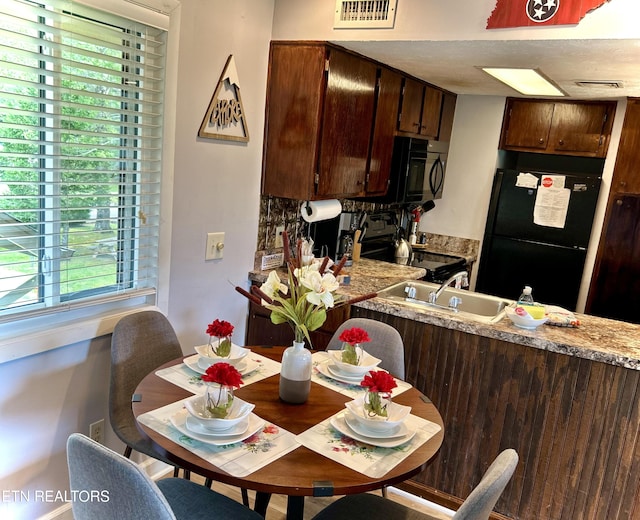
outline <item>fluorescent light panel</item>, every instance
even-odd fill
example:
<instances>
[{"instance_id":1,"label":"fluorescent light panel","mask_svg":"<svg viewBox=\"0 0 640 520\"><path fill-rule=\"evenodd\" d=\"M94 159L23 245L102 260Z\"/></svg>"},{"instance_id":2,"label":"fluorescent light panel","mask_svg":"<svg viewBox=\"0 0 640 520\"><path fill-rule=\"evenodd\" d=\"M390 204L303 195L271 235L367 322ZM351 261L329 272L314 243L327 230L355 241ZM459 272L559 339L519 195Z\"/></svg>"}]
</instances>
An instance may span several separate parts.
<instances>
[{"instance_id":1,"label":"fluorescent light panel","mask_svg":"<svg viewBox=\"0 0 640 520\"><path fill-rule=\"evenodd\" d=\"M512 68L503 68L483 67L482 70L524 95L547 96L564 96L565 94L536 70L532 69Z\"/></svg>"}]
</instances>

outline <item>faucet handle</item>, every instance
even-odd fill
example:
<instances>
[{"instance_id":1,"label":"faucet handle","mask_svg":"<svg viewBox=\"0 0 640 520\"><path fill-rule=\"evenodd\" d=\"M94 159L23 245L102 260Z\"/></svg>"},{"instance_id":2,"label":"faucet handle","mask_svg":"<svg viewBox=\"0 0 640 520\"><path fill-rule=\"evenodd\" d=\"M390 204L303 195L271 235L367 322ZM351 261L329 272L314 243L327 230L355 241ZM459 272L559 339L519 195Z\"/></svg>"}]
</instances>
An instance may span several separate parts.
<instances>
[{"instance_id":1,"label":"faucet handle","mask_svg":"<svg viewBox=\"0 0 640 520\"><path fill-rule=\"evenodd\" d=\"M455 283L455 287L456 289L460 289L464 287L468 287L469 285L468 277L468 273L465 272L465 273L456 278Z\"/></svg>"},{"instance_id":2,"label":"faucet handle","mask_svg":"<svg viewBox=\"0 0 640 520\"><path fill-rule=\"evenodd\" d=\"M454 296L452 296L449 300L448 304L449 308L456 310L458 310L458 306L463 302L462 298Z\"/></svg>"}]
</instances>

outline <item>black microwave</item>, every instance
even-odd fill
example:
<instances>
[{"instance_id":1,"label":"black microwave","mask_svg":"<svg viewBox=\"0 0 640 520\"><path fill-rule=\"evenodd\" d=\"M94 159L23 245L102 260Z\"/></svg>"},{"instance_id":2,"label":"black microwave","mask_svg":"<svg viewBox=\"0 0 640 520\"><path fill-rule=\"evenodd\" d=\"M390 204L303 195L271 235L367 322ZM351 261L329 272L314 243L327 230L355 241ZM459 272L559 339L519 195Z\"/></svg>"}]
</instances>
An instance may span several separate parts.
<instances>
[{"instance_id":1,"label":"black microwave","mask_svg":"<svg viewBox=\"0 0 640 520\"><path fill-rule=\"evenodd\" d=\"M394 141L394 146L389 188L384 201L396 203L416 203L442 198L449 143L397 136Z\"/></svg>"}]
</instances>

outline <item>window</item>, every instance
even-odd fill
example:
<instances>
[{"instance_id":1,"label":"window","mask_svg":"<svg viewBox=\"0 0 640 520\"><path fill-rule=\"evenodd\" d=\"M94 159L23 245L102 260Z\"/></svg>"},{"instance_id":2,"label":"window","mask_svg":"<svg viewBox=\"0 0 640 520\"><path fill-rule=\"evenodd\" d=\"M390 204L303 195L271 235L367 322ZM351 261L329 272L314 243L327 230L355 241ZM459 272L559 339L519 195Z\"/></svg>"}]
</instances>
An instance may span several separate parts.
<instances>
[{"instance_id":1,"label":"window","mask_svg":"<svg viewBox=\"0 0 640 520\"><path fill-rule=\"evenodd\" d=\"M162 138L165 31L98 11L69 0L2 0L0 14L0 322L132 297L154 298L156 289Z\"/></svg>"}]
</instances>

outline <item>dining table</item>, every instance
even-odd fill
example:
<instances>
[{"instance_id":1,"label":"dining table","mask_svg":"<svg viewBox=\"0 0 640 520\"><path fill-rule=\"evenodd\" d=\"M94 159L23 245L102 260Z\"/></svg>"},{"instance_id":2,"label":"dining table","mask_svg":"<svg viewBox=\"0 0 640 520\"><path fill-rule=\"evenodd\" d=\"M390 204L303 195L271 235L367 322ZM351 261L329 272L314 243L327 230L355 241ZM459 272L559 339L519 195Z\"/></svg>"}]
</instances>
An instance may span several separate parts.
<instances>
[{"instance_id":1,"label":"dining table","mask_svg":"<svg viewBox=\"0 0 640 520\"><path fill-rule=\"evenodd\" d=\"M243 368L243 384L234 395L255 406L249 418L249 430L228 438L208 436L205 431L187 428L188 412L185 408L185 400L204 394L205 384L199 379L203 372L196 355L188 355L165 364L143 377L132 397L132 408L140 431L151 439L157 449L177 465L209 479L256 492L254 509L264 517L272 494L287 495L287 520L303 519L304 499L308 496L335 496L367 492L405 481L425 469L443 443L444 427L442 417L430 399L408 383L400 380L393 392L393 402L411 407L411 412L402 425L404 430L396 437L373 438L346 427L346 403L364 394L364 388L351 379L337 378L327 369L331 360L325 351L313 352L313 373L309 397L304 404L289 404L279 399L279 368L285 347L251 346Z\"/></svg>"}]
</instances>

